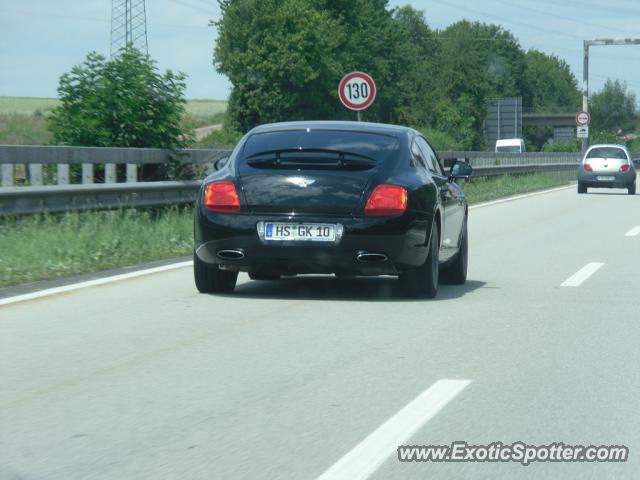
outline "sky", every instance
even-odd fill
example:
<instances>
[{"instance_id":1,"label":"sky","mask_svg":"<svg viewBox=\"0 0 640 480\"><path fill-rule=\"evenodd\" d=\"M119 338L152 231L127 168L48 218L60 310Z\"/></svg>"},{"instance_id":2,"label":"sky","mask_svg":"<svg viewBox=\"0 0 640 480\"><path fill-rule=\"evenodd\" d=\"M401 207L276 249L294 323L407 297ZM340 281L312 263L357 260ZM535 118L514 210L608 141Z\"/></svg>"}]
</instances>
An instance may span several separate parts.
<instances>
[{"instance_id":1,"label":"sky","mask_svg":"<svg viewBox=\"0 0 640 480\"><path fill-rule=\"evenodd\" d=\"M90 50L109 56L111 0L0 0L0 95L13 96L55 97L59 76L83 61ZM427 22L433 29L442 29L462 19L498 24L513 33L525 50L534 48L566 60L581 83L582 77L583 40L602 38L640 38L640 2L636 0L507 0L424 0L402 1L390 0L391 7L409 4L425 12ZM188 74L186 98L227 99L232 85L223 75L217 73L212 63L212 53L216 38L216 30L208 23L220 17L217 0L147 0L146 6L149 53L162 70L169 69ZM640 100L640 46L591 47L590 55L590 92L599 90L608 78L623 80Z\"/></svg>"}]
</instances>

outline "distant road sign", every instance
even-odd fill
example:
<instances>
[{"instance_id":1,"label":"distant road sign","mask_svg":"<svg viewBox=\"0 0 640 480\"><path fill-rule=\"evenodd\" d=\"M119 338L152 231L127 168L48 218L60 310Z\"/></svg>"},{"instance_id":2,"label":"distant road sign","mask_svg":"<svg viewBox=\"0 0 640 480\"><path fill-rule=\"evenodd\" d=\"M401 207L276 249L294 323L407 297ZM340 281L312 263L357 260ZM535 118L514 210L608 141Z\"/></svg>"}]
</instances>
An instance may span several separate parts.
<instances>
[{"instance_id":1,"label":"distant road sign","mask_svg":"<svg viewBox=\"0 0 640 480\"><path fill-rule=\"evenodd\" d=\"M591 117L589 113L585 111L581 111L576 114L576 121L577 125L584 126L590 125Z\"/></svg>"},{"instance_id":2,"label":"distant road sign","mask_svg":"<svg viewBox=\"0 0 640 480\"><path fill-rule=\"evenodd\" d=\"M374 101L376 94L376 87L372 78L367 73L355 71L348 74L343 77L339 85L339 97L342 103L348 108L355 111L363 110L369 107Z\"/></svg>"},{"instance_id":3,"label":"distant road sign","mask_svg":"<svg viewBox=\"0 0 640 480\"><path fill-rule=\"evenodd\" d=\"M589 136L589 127L585 125L581 125L577 127L577 138L588 138Z\"/></svg>"}]
</instances>

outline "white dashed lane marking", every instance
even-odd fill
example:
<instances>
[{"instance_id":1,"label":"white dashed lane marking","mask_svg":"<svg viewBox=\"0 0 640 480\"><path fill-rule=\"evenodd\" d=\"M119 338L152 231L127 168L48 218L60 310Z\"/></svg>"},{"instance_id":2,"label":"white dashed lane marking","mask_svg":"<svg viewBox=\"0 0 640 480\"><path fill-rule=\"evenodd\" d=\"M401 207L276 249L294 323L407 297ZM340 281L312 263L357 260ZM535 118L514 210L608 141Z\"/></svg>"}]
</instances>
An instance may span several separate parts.
<instances>
[{"instance_id":1,"label":"white dashed lane marking","mask_svg":"<svg viewBox=\"0 0 640 480\"><path fill-rule=\"evenodd\" d=\"M433 417L448 403L470 384L470 380L440 379L374 431L319 477L318 480L365 480L380 467L382 463L427 422Z\"/></svg>"},{"instance_id":2,"label":"white dashed lane marking","mask_svg":"<svg viewBox=\"0 0 640 480\"><path fill-rule=\"evenodd\" d=\"M638 236L640 233L640 226L637 226L633 228L626 233L625 236L630 237Z\"/></svg>"},{"instance_id":3,"label":"white dashed lane marking","mask_svg":"<svg viewBox=\"0 0 640 480\"><path fill-rule=\"evenodd\" d=\"M604 265L605 263L593 262L588 264L566 280L566 281L561 284L562 287L578 287L590 277Z\"/></svg>"}]
</instances>

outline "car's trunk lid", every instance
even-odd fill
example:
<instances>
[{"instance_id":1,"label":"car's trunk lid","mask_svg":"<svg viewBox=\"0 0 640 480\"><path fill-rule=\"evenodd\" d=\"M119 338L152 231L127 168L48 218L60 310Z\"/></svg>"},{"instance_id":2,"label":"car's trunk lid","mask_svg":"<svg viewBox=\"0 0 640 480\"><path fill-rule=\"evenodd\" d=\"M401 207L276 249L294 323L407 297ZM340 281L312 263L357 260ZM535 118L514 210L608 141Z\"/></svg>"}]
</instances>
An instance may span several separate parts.
<instances>
[{"instance_id":1,"label":"car's trunk lid","mask_svg":"<svg viewBox=\"0 0 640 480\"><path fill-rule=\"evenodd\" d=\"M244 199L250 211L259 212L349 214L356 213L364 207L364 195L370 182L389 162L398 160L399 142L394 136L357 132L304 130L273 132L251 136L244 147L238 166L238 176Z\"/></svg>"},{"instance_id":2,"label":"car's trunk lid","mask_svg":"<svg viewBox=\"0 0 640 480\"><path fill-rule=\"evenodd\" d=\"M369 181L378 169L375 161L344 154L309 152L281 152L276 155L272 153L254 157L242 168L239 177L244 198L251 211L262 212L348 213L362 207L363 195Z\"/></svg>"},{"instance_id":3,"label":"car's trunk lid","mask_svg":"<svg viewBox=\"0 0 640 480\"><path fill-rule=\"evenodd\" d=\"M630 164L627 160L615 158L603 158L598 157L594 158L589 158L584 161L592 167L593 172L598 173L610 174L619 172L622 165Z\"/></svg>"}]
</instances>

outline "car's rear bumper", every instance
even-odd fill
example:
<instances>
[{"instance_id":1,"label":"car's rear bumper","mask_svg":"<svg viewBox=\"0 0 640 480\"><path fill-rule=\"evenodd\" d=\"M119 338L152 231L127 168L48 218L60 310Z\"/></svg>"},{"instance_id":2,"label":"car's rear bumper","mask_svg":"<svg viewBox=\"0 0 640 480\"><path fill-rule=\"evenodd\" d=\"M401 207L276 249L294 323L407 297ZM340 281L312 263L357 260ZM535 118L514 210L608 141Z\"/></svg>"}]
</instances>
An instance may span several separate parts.
<instances>
[{"instance_id":1,"label":"car's rear bumper","mask_svg":"<svg viewBox=\"0 0 640 480\"><path fill-rule=\"evenodd\" d=\"M314 216L297 216L237 214L215 214L198 209L195 224L195 253L203 261L229 270L285 274L320 273L339 273L363 275L394 275L423 264L427 257L431 218L409 213L397 218L369 218ZM261 221L273 221L297 223L325 223L341 224L344 229L343 237L335 243L301 242L266 242L259 238L257 224ZM375 261L363 261L357 257L364 252L384 255ZM236 258L221 258L225 250L239 252Z\"/></svg>"},{"instance_id":2,"label":"car's rear bumper","mask_svg":"<svg viewBox=\"0 0 640 480\"><path fill-rule=\"evenodd\" d=\"M578 174L578 181L582 184L587 187L614 188L626 188L630 186L635 182L636 176L636 172L633 168L626 172L586 172L581 168Z\"/></svg>"}]
</instances>

